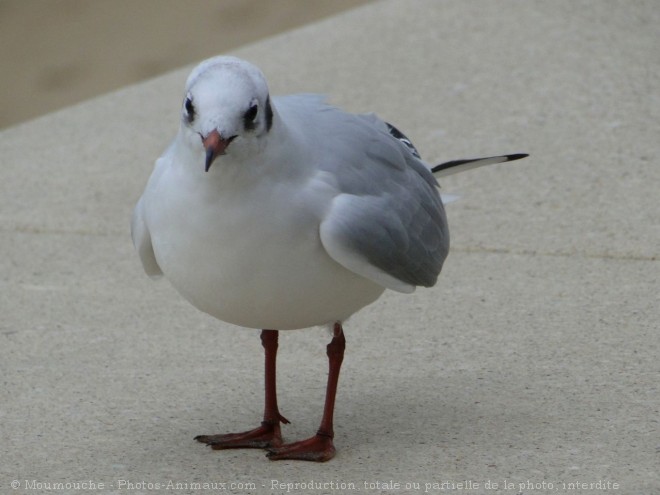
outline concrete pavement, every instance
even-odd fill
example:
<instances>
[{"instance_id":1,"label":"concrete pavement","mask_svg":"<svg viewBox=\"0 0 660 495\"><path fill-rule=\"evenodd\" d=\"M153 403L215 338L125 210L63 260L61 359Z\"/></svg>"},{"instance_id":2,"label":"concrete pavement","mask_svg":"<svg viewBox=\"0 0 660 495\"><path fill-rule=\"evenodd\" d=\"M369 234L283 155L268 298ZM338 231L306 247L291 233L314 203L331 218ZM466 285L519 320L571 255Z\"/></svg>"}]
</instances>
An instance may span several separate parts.
<instances>
[{"instance_id":1,"label":"concrete pavement","mask_svg":"<svg viewBox=\"0 0 660 495\"><path fill-rule=\"evenodd\" d=\"M152 493L170 487L180 493L200 493L199 487L235 493L382 493L592 493L606 488L619 493L660 493L659 361L658 354L660 219L658 206L660 106L659 13L653 2L489 1L377 2L233 52L263 68L274 94L302 91L329 93L333 102L355 112L373 111L402 128L429 161L513 152L530 152L527 160L446 178L442 189L464 196L448 208L453 248L437 287L406 296L390 292L345 324L348 346L340 383L335 421L338 456L329 463L269 462L258 449L214 452L192 440L196 434L239 430L257 425L262 409L262 354L257 332L219 323L190 307L164 281L153 283L143 273L128 236L130 213L158 156L177 130L181 90L189 67L0 132L0 229L2 233L0 351L0 492L50 493ZM293 423L284 427L285 439L301 439L314 432L321 414L326 368L324 330L283 333L280 342L280 409Z\"/></svg>"}]
</instances>

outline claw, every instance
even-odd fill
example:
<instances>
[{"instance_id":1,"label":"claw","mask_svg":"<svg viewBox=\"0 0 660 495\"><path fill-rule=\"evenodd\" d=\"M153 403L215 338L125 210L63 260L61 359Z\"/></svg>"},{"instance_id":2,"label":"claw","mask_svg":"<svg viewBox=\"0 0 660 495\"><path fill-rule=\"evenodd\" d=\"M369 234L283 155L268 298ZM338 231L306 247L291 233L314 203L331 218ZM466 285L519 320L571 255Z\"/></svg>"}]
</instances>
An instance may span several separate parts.
<instances>
[{"instance_id":1,"label":"claw","mask_svg":"<svg viewBox=\"0 0 660 495\"><path fill-rule=\"evenodd\" d=\"M245 432L213 435L198 435L194 439L209 446L214 450L219 450L235 448L272 448L281 446L283 443L279 423L273 424L274 423L263 422L259 427Z\"/></svg>"},{"instance_id":2,"label":"claw","mask_svg":"<svg viewBox=\"0 0 660 495\"><path fill-rule=\"evenodd\" d=\"M301 441L283 445L279 447L269 449L266 455L270 460L303 460L317 462L325 462L333 458L336 453L332 438L323 434L318 434L310 438Z\"/></svg>"}]
</instances>

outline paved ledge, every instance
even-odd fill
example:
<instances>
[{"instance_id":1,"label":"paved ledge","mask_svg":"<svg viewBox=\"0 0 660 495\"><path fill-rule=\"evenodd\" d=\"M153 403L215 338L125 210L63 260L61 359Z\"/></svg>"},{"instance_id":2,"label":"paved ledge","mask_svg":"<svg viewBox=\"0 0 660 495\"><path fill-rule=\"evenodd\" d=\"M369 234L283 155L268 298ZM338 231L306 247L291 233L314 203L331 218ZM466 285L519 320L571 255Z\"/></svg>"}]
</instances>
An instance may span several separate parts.
<instances>
[{"instance_id":1,"label":"paved ledge","mask_svg":"<svg viewBox=\"0 0 660 495\"><path fill-rule=\"evenodd\" d=\"M464 197L447 209L455 248L437 287L408 297L390 293L346 324L348 351L336 411L338 456L328 465L267 461L260 451L213 452L191 440L197 434L246 428L259 420L261 409L261 349L257 334L216 322L188 306L165 282L153 283L144 276L129 239L129 216L156 158L174 134L187 68L0 132L0 214L3 318L0 324L0 368L4 385L0 390L0 491L7 492L13 479L32 494L48 488L25 484L92 481L117 494L127 479L140 494L159 483L236 483L234 493L283 493L290 488L272 483L326 482L312 493L341 493L329 483L353 483L365 493L384 493L425 491L425 484L471 482L471 493L515 493L539 493L552 482L555 493L568 492L569 483L617 483L620 493L654 493L660 485L658 354L660 224L658 207L660 111L657 90L660 73L657 48L660 13L653 2L446 1L376 3L233 52L262 66L274 93L302 91L327 92L333 101L355 111L375 111L404 129L430 161L524 150L533 156L525 161L447 178L442 187ZM294 422L283 430L288 440L310 435L319 420L326 371L324 331L315 330L282 335L279 382L281 411ZM191 484L177 493L200 493Z\"/></svg>"}]
</instances>

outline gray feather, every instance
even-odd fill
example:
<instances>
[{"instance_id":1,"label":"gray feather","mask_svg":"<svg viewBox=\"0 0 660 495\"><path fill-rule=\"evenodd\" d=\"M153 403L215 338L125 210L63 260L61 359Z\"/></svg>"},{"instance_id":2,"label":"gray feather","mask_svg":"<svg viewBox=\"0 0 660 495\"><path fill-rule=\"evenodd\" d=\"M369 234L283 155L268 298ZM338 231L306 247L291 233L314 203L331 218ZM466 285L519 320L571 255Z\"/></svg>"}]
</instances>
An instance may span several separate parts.
<instances>
[{"instance_id":1,"label":"gray feather","mask_svg":"<svg viewBox=\"0 0 660 495\"><path fill-rule=\"evenodd\" d=\"M313 106L310 96L278 97L277 107L286 118L288 112L301 113L303 107L311 114L295 116L297 120L306 123L306 133L316 132L318 169L334 179L338 193L321 223L321 239L327 251L336 261L368 278L374 278L371 267L400 282L386 283L376 275L376 281L396 290L408 291L409 286L433 286L436 281L448 252L449 236L445 213L437 188L437 183L428 167L415 156L410 148L389 133L387 124L373 115L352 115L324 104L318 98ZM328 142L335 144L332 149L325 147Z\"/></svg>"}]
</instances>

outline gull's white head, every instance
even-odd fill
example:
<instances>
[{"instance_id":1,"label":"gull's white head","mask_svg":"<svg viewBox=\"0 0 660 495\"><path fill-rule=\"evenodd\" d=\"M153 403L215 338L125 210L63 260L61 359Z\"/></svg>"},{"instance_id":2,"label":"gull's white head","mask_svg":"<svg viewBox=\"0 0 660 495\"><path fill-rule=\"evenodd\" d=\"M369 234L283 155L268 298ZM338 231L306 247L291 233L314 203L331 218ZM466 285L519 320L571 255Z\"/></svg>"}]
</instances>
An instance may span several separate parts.
<instances>
[{"instance_id":1,"label":"gull's white head","mask_svg":"<svg viewBox=\"0 0 660 495\"><path fill-rule=\"evenodd\" d=\"M218 156L226 154L240 154L248 150L260 148L260 143L271 128L273 117L268 88L262 72L254 65L235 57L219 56L207 60L199 64L188 77L182 109L181 129L191 146L198 147L205 155L205 166L207 171Z\"/></svg>"}]
</instances>

